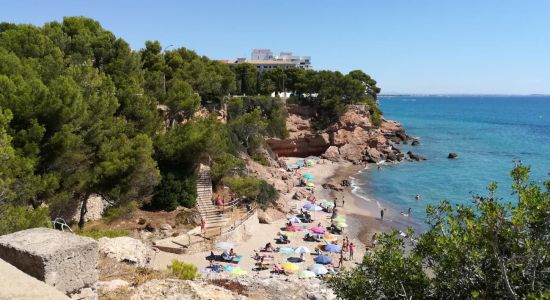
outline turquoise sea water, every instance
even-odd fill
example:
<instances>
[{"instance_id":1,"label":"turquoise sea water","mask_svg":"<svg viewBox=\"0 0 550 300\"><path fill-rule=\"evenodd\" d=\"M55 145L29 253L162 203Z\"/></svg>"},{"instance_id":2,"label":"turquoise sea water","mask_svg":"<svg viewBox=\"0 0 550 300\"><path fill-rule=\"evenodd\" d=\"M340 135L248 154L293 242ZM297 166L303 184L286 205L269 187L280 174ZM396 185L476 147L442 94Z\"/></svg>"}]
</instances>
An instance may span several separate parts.
<instances>
[{"instance_id":1,"label":"turquoise sea water","mask_svg":"<svg viewBox=\"0 0 550 300\"><path fill-rule=\"evenodd\" d=\"M381 97L380 104L386 118L399 121L410 136L419 137L421 146L400 146L404 152L411 150L429 159L421 162L406 162L394 165L384 165L380 171L375 167L355 176L356 193L377 200L385 207L389 207L396 215L410 207L412 211L410 219L412 223L422 228L426 205L445 199L453 203L471 204L471 193L484 194L488 184L495 180L498 184L499 190L498 195L508 201L515 201L511 195L511 180L508 174L514 165L513 160L521 160L523 164L531 166L531 178L536 181L547 179L550 171L550 97L539 96L521 97L472 96L406 96L401 97ZM447 158L448 152L456 152L459 158L453 161ZM417 193L421 195L421 201L414 200Z\"/></svg>"}]
</instances>

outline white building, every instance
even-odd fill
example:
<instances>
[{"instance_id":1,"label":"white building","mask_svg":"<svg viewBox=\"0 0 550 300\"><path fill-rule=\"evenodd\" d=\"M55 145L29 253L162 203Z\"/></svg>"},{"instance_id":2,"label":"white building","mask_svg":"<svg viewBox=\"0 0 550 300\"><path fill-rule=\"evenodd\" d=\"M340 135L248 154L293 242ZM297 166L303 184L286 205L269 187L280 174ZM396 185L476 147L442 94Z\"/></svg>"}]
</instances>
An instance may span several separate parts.
<instances>
[{"instance_id":1,"label":"white building","mask_svg":"<svg viewBox=\"0 0 550 300\"><path fill-rule=\"evenodd\" d=\"M232 64L237 64L246 63L254 65L259 71L263 71L271 69L278 67L287 68L300 68L308 70L312 69L310 56L296 56L291 52L281 52L275 57L270 49L254 49L251 54L251 59L249 60L242 58L238 58L235 60L222 60L221 63Z\"/></svg>"}]
</instances>

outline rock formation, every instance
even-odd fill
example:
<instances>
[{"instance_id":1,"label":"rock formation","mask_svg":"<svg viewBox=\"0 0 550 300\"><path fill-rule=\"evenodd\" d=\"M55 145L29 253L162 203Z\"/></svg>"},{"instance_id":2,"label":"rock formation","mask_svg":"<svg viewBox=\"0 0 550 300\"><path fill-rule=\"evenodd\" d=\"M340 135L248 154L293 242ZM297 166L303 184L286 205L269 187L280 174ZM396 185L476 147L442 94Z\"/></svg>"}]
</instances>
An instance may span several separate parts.
<instances>
[{"instance_id":1,"label":"rock formation","mask_svg":"<svg viewBox=\"0 0 550 300\"><path fill-rule=\"evenodd\" d=\"M451 159L456 159L458 157L457 153L452 152L448 154L448 158Z\"/></svg>"},{"instance_id":2,"label":"rock formation","mask_svg":"<svg viewBox=\"0 0 550 300\"><path fill-rule=\"evenodd\" d=\"M111 238L103 237L98 240L99 248L99 252L107 257L112 258L120 262L125 262L136 266L145 267L151 259L154 251L149 247L145 245L142 241L128 237L123 237Z\"/></svg>"},{"instance_id":3,"label":"rock formation","mask_svg":"<svg viewBox=\"0 0 550 300\"><path fill-rule=\"evenodd\" d=\"M289 156L306 157L311 155L320 156L332 161L346 160L357 163L361 162L396 161L403 160L404 156L394 144L407 143L409 137L404 131L399 123L383 119L380 126L376 127L371 124L369 111L367 105L353 105L340 117L339 121L333 124L322 132L317 133L313 132L310 122L313 113L310 108L289 104L288 109L287 128L289 132L289 137L283 140L279 139L268 139L267 142L273 151L280 156Z\"/></svg>"}]
</instances>

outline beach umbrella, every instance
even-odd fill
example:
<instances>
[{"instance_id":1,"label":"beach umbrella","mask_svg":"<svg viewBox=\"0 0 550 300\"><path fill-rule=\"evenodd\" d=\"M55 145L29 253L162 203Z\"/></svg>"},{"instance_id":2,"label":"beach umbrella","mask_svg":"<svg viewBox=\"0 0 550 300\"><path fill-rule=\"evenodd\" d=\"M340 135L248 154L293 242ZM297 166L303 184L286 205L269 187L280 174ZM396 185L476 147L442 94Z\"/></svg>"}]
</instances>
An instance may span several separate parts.
<instances>
[{"instance_id":1,"label":"beach umbrella","mask_svg":"<svg viewBox=\"0 0 550 300\"><path fill-rule=\"evenodd\" d=\"M314 272L305 270L305 271L300 272L298 276L300 277L298 278L311 278L316 277L316 274Z\"/></svg>"},{"instance_id":2,"label":"beach umbrella","mask_svg":"<svg viewBox=\"0 0 550 300\"><path fill-rule=\"evenodd\" d=\"M328 207L334 207L334 202L330 201L326 200L328 201L325 201L325 205Z\"/></svg>"},{"instance_id":3,"label":"beach umbrella","mask_svg":"<svg viewBox=\"0 0 550 300\"><path fill-rule=\"evenodd\" d=\"M283 230L287 232L292 232L301 231L301 228L294 225L290 225L292 226L288 226Z\"/></svg>"},{"instance_id":4,"label":"beach umbrella","mask_svg":"<svg viewBox=\"0 0 550 300\"><path fill-rule=\"evenodd\" d=\"M346 219L343 217L339 216L335 218L334 217L333 221L338 223L339 222L346 222Z\"/></svg>"},{"instance_id":5,"label":"beach umbrella","mask_svg":"<svg viewBox=\"0 0 550 300\"><path fill-rule=\"evenodd\" d=\"M294 251L294 253L300 254L305 253L309 253L311 252L310 249L305 246L301 246L297 248Z\"/></svg>"},{"instance_id":6,"label":"beach umbrella","mask_svg":"<svg viewBox=\"0 0 550 300\"><path fill-rule=\"evenodd\" d=\"M348 224L344 222L340 222L336 223L336 226L341 228L345 228L348 227Z\"/></svg>"},{"instance_id":7,"label":"beach umbrella","mask_svg":"<svg viewBox=\"0 0 550 300\"><path fill-rule=\"evenodd\" d=\"M323 265L319 264L316 264L311 267L310 266L310 271L311 271L318 275L323 275L328 273L329 272L327 268Z\"/></svg>"},{"instance_id":8,"label":"beach umbrella","mask_svg":"<svg viewBox=\"0 0 550 300\"><path fill-rule=\"evenodd\" d=\"M306 163L305 162L304 160L300 160L296 162L296 165L301 166L302 166Z\"/></svg>"},{"instance_id":9,"label":"beach umbrella","mask_svg":"<svg viewBox=\"0 0 550 300\"><path fill-rule=\"evenodd\" d=\"M217 242L215 246L220 249L225 250L231 250L229 249L234 248L234 244L233 243L225 242Z\"/></svg>"},{"instance_id":10,"label":"beach umbrella","mask_svg":"<svg viewBox=\"0 0 550 300\"><path fill-rule=\"evenodd\" d=\"M307 210L311 209L311 208L315 205L311 203L307 203L303 205L303 208Z\"/></svg>"},{"instance_id":11,"label":"beach umbrella","mask_svg":"<svg viewBox=\"0 0 550 300\"><path fill-rule=\"evenodd\" d=\"M324 255L322 255L314 258L314 261L319 264L327 264L331 262L332 260L332 258L328 256Z\"/></svg>"},{"instance_id":12,"label":"beach umbrella","mask_svg":"<svg viewBox=\"0 0 550 300\"><path fill-rule=\"evenodd\" d=\"M288 262L286 262L282 264L282 267L285 271L290 272L295 272L299 270L299 266L297 264Z\"/></svg>"},{"instance_id":13,"label":"beach umbrella","mask_svg":"<svg viewBox=\"0 0 550 300\"><path fill-rule=\"evenodd\" d=\"M224 268L227 272L231 272L235 267L234 267L230 265L225 265Z\"/></svg>"},{"instance_id":14,"label":"beach umbrella","mask_svg":"<svg viewBox=\"0 0 550 300\"><path fill-rule=\"evenodd\" d=\"M337 241L338 239L335 235L329 234L325 234L323 238L324 240L328 242Z\"/></svg>"},{"instance_id":15,"label":"beach umbrella","mask_svg":"<svg viewBox=\"0 0 550 300\"><path fill-rule=\"evenodd\" d=\"M279 234L282 235L286 236L287 237L293 237L296 235L292 232L288 232L280 231Z\"/></svg>"},{"instance_id":16,"label":"beach umbrella","mask_svg":"<svg viewBox=\"0 0 550 300\"><path fill-rule=\"evenodd\" d=\"M306 186L310 187L314 187L316 185L314 183L310 182L308 182L307 184L306 182Z\"/></svg>"},{"instance_id":17,"label":"beach umbrella","mask_svg":"<svg viewBox=\"0 0 550 300\"><path fill-rule=\"evenodd\" d=\"M314 179L315 177L314 175L307 173L303 175L304 178L309 179Z\"/></svg>"},{"instance_id":18,"label":"beach umbrella","mask_svg":"<svg viewBox=\"0 0 550 300\"><path fill-rule=\"evenodd\" d=\"M292 217L288 217L288 220L292 223L302 223L300 219L296 216L290 216Z\"/></svg>"},{"instance_id":19,"label":"beach umbrella","mask_svg":"<svg viewBox=\"0 0 550 300\"><path fill-rule=\"evenodd\" d=\"M287 247L283 247L279 249L279 253L280 253L284 254L289 255L293 253L294 253L294 249L292 248Z\"/></svg>"},{"instance_id":20,"label":"beach umbrella","mask_svg":"<svg viewBox=\"0 0 550 300\"><path fill-rule=\"evenodd\" d=\"M239 267L232 267L228 272L234 275L237 275L238 276L247 274L247 272L243 270Z\"/></svg>"},{"instance_id":21,"label":"beach umbrella","mask_svg":"<svg viewBox=\"0 0 550 300\"><path fill-rule=\"evenodd\" d=\"M325 251L329 252L338 253L342 250L341 249L338 245L331 244L327 244L327 246L326 244L324 248L325 250Z\"/></svg>"},{"instance_id":22,"label":"beach umbrella","mask_svg":"<svg viewBox=\"0 0 550 300\"><path fill-rule=\"evenodd\" d=\"M310 208L306 208L306 210L311 211L322 211L323 209L322 207L318 205L312 204L312 205L308 207Z\"/></svg>"},{"instance_id":23,"label":"beach umbrella","mask_svg":"<svg viewBox=\"0 0 550 300\"><path fill-rule=\"evenodd\" d=\"M313 160L309 159L304 162L309 165L313 165L315 162Z\"/></svg>"},{"instance_id":24,"label":"beach umbrella","mask_svg":"<svg viewBox=\"0 0 550 300\"><path fill-rule=\"evenodd\" d=\"M310 229L313 233L317 233L321 234L325 232L325 231L326 230L321 227L314 227Z\"/></svg>"}]
</instances>

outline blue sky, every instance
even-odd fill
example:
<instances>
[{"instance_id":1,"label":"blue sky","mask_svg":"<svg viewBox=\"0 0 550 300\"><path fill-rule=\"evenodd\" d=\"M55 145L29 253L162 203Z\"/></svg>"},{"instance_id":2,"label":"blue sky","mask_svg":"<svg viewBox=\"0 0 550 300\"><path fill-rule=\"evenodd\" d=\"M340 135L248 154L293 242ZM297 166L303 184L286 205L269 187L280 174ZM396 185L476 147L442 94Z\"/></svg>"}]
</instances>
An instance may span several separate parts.
<instances>
[{"instance_id":1,"label":"blue sky","mask_svg":"<svg viewBox=\"0 0 550 300\"><path fill-rule=\"evenodd\" d=\"M378 81L384 93L442 93L513 94L550 93L550 0L365 0L347 1L337 0L221 1L203 0L199 1L79 0L35 1L20 0L14 1L0 0L0 21L41 25L52 20L59 20L68 15L83 15L100 21L104 27L129 42L134 49L140 49L146 40L155 39L166 45L184 46L215 59L249 56L252 48L270 48L275 51L288 50L300 55L310 55L315 68L347 71L361 69L370 74Z\"/></svg>"}]
</instances>

